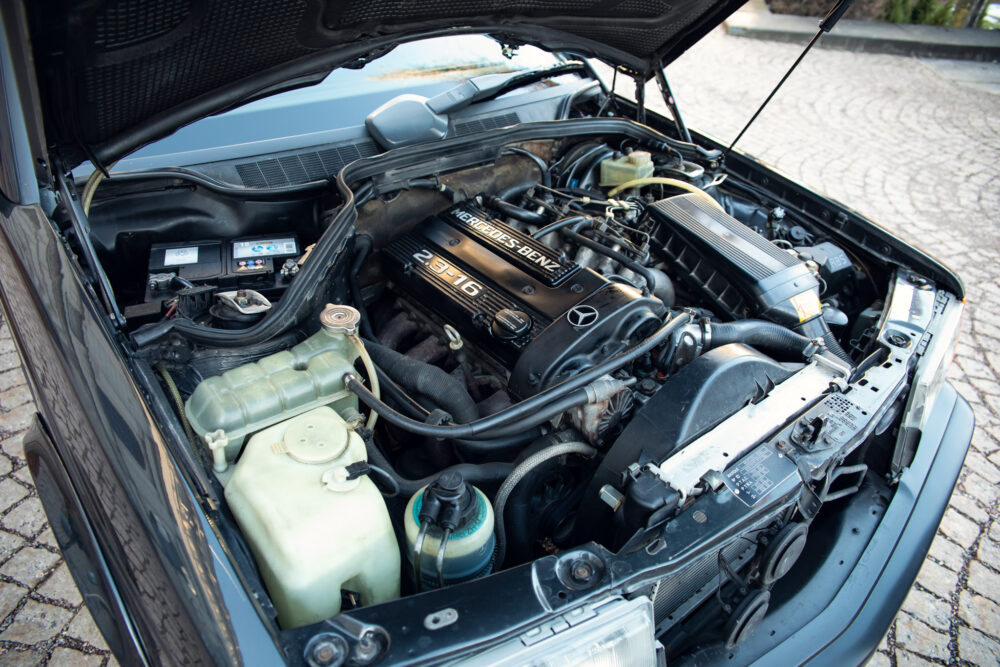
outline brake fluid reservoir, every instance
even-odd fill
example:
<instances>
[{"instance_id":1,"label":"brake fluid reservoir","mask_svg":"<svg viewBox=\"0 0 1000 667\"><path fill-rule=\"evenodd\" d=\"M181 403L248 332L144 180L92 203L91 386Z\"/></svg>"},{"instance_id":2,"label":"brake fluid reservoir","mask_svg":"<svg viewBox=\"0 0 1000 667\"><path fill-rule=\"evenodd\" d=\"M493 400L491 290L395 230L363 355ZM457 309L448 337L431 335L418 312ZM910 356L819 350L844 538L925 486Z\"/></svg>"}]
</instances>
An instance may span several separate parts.
<instances>
[{"instance_id":1,"label":"brake fluid reservoir","mask_svg":"<svg viewBox=\"0 0 1000 667\"><path fill-rule=\"evenodd\" d=\"M358 593L362 605L372 605L399 597L400 555L393 528L381 493L367 476L356 474L358 466L348 469L353 464L366 461L365 443L333 409L321 407L252 435L226 486L224 495L253 553L283 628L297 627L329 618L340 611L342 590Z\"/></svg>"},{"instance_id":2,"label":"brake fluid reservoir","mask_svg":"<svg viewBox=\"0 0 1000 667\"><path fill-rule=\"evenodd\" d=\"M439 574L445 585L466 581L487 575L491 571L495 544L494 533L494 517L491 503L479 489L465 483L460 474L446 471L431 485L426 486L412 496L405 510L404 519L409 565L416 579L415 560L418 560L415 548L420 539L421 528L424 533L419 558L420 588L434 588L439 586ZM447 532L440 573L438 571L438 555L447 528Z\"/></svg>"},{"instance_id":3,"label":"brake fluid reservoir","mask_svg":"<svg viewBox=\"0 0 1000 667\"><path fill-rule=\"evenodd\" d=\"M633 180L652 176L654 172L654 164L650 153L643 151L634 151L629 154L603 160L600 164L600 180L599 185L603 187L611 187L620 185Z\"/></svg>"}]
</instances>

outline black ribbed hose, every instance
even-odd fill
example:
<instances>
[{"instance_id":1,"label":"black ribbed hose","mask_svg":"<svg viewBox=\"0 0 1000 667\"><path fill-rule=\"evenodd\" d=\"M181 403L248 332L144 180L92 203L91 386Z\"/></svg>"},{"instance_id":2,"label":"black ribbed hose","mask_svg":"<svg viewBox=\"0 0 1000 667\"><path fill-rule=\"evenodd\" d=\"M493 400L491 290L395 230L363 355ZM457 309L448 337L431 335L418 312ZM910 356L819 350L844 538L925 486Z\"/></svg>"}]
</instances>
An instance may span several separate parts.
<instances>
[{"instance_id":1,"label":"black ribbed hose","mask_svg":"<svg viewBox=\"0 0 1000 667\"><path fill-rule=\"evenodd\" d=\"M743 343L774 352L783 352L793 356L801 356L811 343L810 339L774 322L751 319L725 323L712 323L710 329L710 337L707 349L713 349L730 343Z\"/></svg>"},{"instance_id":2,"label":"black ribbed hose","mask_svg":"<svg viewBox=\"0 0 1000 667\"><path fill-rule=\"evenodd\" d=\"M365 346L376 365L403 388L432 399L438 406L446 411L461 423L469 423L479 418L478 408L465 387L459 381L439 367L414 359L376 343L366 341Z\"/></svg>"},{"instance_id":3,"label":"black ribbed hose","mask_svg":"<svg viewBox=\"0 0 1000 667\"><path fill-rule=\"evenodd\" d=\"M368 442L367 447L369 462L386 472L398 486L401 494L408 497L413 495L423 487L431 483L445 472L452 471L461 473L464 480L477 486L500 483L512 472L514 466L510 463L493 462L477 464L464 463L451 466L433 475L418 479L409 479L401 476L374 443Z\"/></svg>"},{"instance_id":4,"label":"black ribbed hose","mask_svg":"<svg viewBox=\"0 0 1000 667\"><path fill-rule=\"evenodd\" d=\"M362 265L370 253L373 246L372 237L365 235L355 235L354 256L348 274L348 282L352 300L361 317L360 328L363 337L372 341L378 341L370 322L357 277Z\"/></svg>"}]
</instances>

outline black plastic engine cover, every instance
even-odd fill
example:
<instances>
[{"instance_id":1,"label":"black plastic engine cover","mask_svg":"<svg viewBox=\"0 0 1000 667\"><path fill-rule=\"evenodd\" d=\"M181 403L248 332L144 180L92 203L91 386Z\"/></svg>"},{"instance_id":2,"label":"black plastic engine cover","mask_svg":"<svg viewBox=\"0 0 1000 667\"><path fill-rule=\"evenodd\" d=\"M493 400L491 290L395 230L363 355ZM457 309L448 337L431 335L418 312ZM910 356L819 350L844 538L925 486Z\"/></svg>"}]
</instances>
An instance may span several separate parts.
<instances>
[{"instance_id":1,"label":"black plastic engine cover","mask_svg":"<svg viewBox=\"0 0 1000 667\"><path fill-rule=\"evenodd\" d=\"M610 283L592 270L560 261L555 251L468 204L462 203L419 224L414 230L395 239L383 251L384 264L395 285L507 366L514 363L522 350L552 322L581 301Z\"/></svg>"},{"instance_id":2,"label":"black plastic engine cover","mask_svg":"<svg viewBox=\"0 0 1000 667\"><path fill-rule=\"evenodd\" d=\"M652 333L662 322L666 309L659 299L644 296L633 287L611 282L571 308L554 321L526 347L512 370L508 387L516 395L525 398L593 366L635 344Z\"/></svg>"},{"instance_id":3,"label":"black plastic engine cover","mask_svg":"<svg viewBox=\"0 0 1000 667\"><path fill-rule=\"evenodd\" d=\"M751 402L762 399L772 387L788 378L794 371L744 344L729 344L712 350L699 357L670 377L636 413L628 425L608 451L591 481L582 501L576 530L578 538L586 540L595 539L606 545L611 544L615 527L642 525L644 517L621 517L635 511L644 512L645 508L630 507L627 468L634 463L662 462ZM599 492L604 485L611 485L627 497L617 514L600 499Z\"/></svg>"}]
</instances>

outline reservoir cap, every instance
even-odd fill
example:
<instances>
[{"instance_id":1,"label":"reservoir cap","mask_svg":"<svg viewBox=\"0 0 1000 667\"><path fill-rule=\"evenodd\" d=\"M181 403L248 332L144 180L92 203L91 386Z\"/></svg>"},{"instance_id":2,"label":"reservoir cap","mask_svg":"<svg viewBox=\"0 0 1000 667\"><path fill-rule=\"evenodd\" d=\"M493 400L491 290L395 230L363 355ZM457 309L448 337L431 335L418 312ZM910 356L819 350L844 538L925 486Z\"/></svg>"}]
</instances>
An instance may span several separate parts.
<instances>
[{"instance_id":1,"label":"reservoir cap","mask_svg":"<svg viewBox=\"0 0 1000 667\"><path fill-rule=\"evenodd\" d=\"M348 447L348 432L345 422L334 414L309 413L297 418L288 426L283 439L284 448L289 456L299 462L309 464L320 464L329 462L341 456Z\"/></svg>"},{"instance_id":2,"label":"reservoir cap","mask_svg":"<svg viewBox=\"0 0 1000 667\"><path fill-rule=\"evenodd\" d=\"M361 318L359 311L350 306L344 305L327 304L319 317L323 329L330 333L335 333L349 335L354 335L357 331L358 326Z\"/></svg>"}]
</instances>

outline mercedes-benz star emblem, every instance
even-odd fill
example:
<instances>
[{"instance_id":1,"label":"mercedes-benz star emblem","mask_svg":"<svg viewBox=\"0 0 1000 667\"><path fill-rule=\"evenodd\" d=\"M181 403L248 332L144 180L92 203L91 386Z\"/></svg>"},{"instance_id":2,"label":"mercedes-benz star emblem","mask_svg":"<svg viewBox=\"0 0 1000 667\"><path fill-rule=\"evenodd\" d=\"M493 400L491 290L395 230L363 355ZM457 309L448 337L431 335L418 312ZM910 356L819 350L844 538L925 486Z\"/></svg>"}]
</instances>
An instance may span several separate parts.
<instances>
[{"instance_id":1,"label":"mercedes-benz star emblem","mask_svg":"<svg viewBox=\"0 0 1000 667\"><path fill-rule=\"evenodd\" d=\"M596 323L599 318L599 314L595 307L587 305L578 305L569 310L567 314L567 319L570 324L575 327L587 327Z\"/></svg>"}]
</instances>

